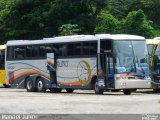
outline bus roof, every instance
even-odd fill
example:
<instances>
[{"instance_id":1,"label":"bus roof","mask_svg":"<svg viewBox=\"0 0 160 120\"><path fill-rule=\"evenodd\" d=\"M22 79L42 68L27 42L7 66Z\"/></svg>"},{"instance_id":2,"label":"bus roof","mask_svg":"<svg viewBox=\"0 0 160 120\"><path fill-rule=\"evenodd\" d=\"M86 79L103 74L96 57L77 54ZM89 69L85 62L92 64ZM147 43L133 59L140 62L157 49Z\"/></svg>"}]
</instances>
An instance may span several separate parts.
<instances>
[{"instance_id":1,"label":"bus roof","mask_svg":"<svg viewBox=\"0 0 160 120\"><path fill-rule=\"evenodd\" d=\"M104 39L121 40L145 40L145 38L140 36L132 35L114 34L116 35L104 34L98 34L94 35L76 35L68 36L64 36L49 38L45 38L42 40L17 40L9 41L7 42L7 46L18 45L25 45L38 44L53 43L58 43L69 42L84 41L90 41Z\"/></svg>"},{"instance_id":2,"label":"bus roof","mask_svg":"<svg viewBox=\"0 0 160 120\"><path fill-rule=\"evenodd\" d=\"M159 44L160 40L153 38L155 39L147 39L146 42L148 44L152 44L156 45Z\"/></svg>"},{"instance_id":3,"label":"bus roof","mask_svg":"<svg viewBox=\"0 0 160 120\"><path fill-rule=\"evenodd\" d=\"M2 50L6 48L6 45L0 45L0 50Z\"/></svg>"}]
</instances>

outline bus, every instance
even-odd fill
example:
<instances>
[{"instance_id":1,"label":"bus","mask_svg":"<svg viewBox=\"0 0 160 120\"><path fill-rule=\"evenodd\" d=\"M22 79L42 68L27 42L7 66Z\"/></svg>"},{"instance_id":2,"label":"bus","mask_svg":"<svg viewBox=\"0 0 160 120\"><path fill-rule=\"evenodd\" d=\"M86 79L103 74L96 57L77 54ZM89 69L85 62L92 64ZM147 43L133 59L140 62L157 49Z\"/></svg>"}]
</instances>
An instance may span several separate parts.
<instances>
[{"instance_id":1,"label":"bus","mask_svg":"<svg viewBox=\"0 0 160 120\"><path fill-rule=\"evenodd\" d=\"M154 58L153 60L155 53L155 52L160 41L160 38L158 37L153 39L148 39L146 40L147 48L150 59L150 66L151 70L153 70L154 62Z\"/></svg>"},{"instance_id":2,"label":"bus","mask_svg":"<svg viewBox=\"0 0 160 120\"><path fill-rule=\"evenodd\" d=\"M25 88L29 92L44 92L48 89L53 92L61 92L62 89L65 89L67 93L72 93L76 89L90 90L94 90L96 94L103 94L104 91L109 90L123 90L125 95L130 95L133 89L140 89L151 88L151 80L149 70L148 54L146 44L146 40L144 37L133 35L127 35L117 34L113 35L107 34L98 34L96 35L81 35L65 36L50 38L45 38L42 40L24 40L8 41L6 51L6 78L9 82L12 87L19 88Z\"/></svg>"},{"instance_id":3,"label":"bus","mask_svg":"<svg viewBox=\"0 0 160 120\"><path fill-rule=\"evenodd\" d=\"M5 51L6 45L0 45L0 84L4 86L4 87L8 87L5 82L6 75L5 74Z\"/></svg>"},{"instance_id":4,"label":"bus","mask_svg":"<svg viewBox=\"0 0 160 120\"><path fill-rule=\"evenodd\" d=\"M147 48L149 53L150 59L150 66L152 75L152 79L151 83L152 81L152 86L155 93L160 93L160 46L159 41L160 43L160 37L157 37L153 39L149 39L145 42L147 43Z\"/></svg>"}]
</instances>

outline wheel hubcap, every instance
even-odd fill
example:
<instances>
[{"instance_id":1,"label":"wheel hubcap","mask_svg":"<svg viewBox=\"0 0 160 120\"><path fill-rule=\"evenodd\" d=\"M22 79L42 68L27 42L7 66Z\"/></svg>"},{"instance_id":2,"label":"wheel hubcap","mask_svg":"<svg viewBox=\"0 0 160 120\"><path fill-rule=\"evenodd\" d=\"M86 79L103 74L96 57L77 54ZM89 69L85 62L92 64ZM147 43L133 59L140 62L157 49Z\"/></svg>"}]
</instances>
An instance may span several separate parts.
<instances>
[{"instance_id":1,"label":"wheel hubcap","mask_svg":"<svg viewBox=\"0 0 160 120\"><path fill-rule=\"evenodd\" d=\"M42 89L43 87L43 83L44 82L40 81L38 83L38 87L37 85L38 89Z\"/></svg>"},{"instance_id":2,"label":"wheel hubcap","mask_svg":"<svg viewBox=\"0 0 160 120\"><path fill-rule=\"evenodd\" d=\"M27 83L27 88L30 90L32 87L32 82L30 81L28 82Z\"/></svg>"}]
</instances>

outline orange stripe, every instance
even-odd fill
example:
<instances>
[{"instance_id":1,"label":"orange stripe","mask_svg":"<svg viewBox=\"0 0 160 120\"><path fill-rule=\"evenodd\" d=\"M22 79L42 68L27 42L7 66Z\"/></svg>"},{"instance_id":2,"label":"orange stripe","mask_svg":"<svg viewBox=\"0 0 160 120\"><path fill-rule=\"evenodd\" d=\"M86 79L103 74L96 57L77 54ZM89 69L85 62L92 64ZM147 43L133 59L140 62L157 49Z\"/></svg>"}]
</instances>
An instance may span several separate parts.
<instances>
[{"instance_id":1,"label":"orange stripe","mask_svg":"<svg viewBox=\"0 0 160 120\"><path fill-rule=\"evenodd\" d=\"M48 78L50 77L38 71L31 70L33 71L26 71L16 75L12 78L9 79L9 84L12 84L13 81L18 78L25 75L30 74L39 74L46 77L47 78Z\"/></svg>"},{"instance_id":2,"label":"orange stripe","mask_svg":"<svg viewBox=\"0 0 160 120\"><path fill-rule=\"evenodd\" d=\"M74 82L58 82L58 84L69 86L78 86L82 84L78 81Z\"/></svg>"}]
</instances>

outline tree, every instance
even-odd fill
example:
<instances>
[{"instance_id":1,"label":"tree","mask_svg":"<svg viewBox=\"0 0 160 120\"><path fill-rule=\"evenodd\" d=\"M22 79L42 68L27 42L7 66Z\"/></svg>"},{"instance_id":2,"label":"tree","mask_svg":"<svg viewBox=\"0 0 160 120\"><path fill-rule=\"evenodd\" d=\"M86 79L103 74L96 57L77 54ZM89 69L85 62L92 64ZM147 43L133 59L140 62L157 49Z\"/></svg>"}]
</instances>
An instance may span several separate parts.
<instances>
[{"instance_id":1,"label":"tree","mask_svg":"<svg viewBox=\"0 0 160 120\"><path fill-rule=\"evenodd\" d=\"M129 13L127 17L122 21L121 26L121 30L123 33L132 34L139 35L149 38L153 38L154 36L154 29L152 25L152 23L149 19L148 21L143 11L141 10L137 10L139 11L134 11Z\"/></svg>"},{"instance_id":2,"label":"tree","mask_svg":"<svg viewBox=\"0 0 160 120\"><path fill-rule=\"evenodd\" d=\"M118 27L120 23L119 22L115 17L110 14L106 12L102 12L98 17L98 23L95 29L95 33L117 33L118 31Z\"/></svg>"},{"instance_id":3,"label":"tree","mask_svg":"<svg viewBox=\"0 0 160 120\"><path fill-rule=\"evenodd\" d=\"M66 24L62 25L59 29L60 33L60 35L66 36L67 35L74 35L78 33L80 31L77 24Z\"/></svg>"}]
</instances>

